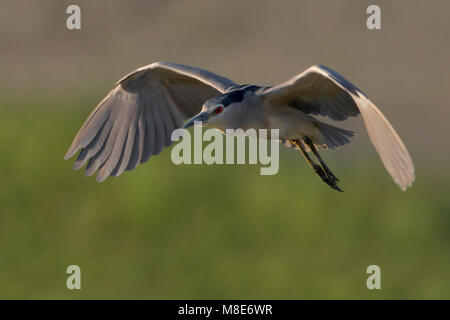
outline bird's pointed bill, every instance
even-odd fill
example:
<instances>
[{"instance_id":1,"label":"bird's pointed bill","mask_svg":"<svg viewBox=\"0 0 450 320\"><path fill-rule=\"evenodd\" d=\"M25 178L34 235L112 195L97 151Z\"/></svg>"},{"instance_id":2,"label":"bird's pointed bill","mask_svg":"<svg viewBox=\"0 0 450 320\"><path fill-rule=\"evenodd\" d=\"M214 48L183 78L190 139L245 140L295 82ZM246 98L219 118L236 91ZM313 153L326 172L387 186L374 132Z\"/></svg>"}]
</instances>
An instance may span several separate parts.
<instances>
[{"instance_id":1,"label":"bird's pointed bill","mask_svg":"<svg viewBox=\"0 0 450 320\"><path fill-rule=\"evenodd\" d=\"M202 122L207 119L208 113L204 112L201 112L189 120L184 124L182 128L185 129L190 127L194 125L196 121L197 122Z\"/></svg>"}]
</instances>

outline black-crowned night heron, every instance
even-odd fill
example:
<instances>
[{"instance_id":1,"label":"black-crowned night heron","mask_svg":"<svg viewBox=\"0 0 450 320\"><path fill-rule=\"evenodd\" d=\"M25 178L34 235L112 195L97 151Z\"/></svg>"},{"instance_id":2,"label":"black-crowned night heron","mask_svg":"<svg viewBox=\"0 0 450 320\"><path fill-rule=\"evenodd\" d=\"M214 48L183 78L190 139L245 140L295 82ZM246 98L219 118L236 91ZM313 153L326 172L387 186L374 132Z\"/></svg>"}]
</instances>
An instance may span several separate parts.
<instances>
[{"instance_id":1,"label":"black-crowned night heron","mask_svg":"<svg viewBox=\"0 0 450 320\"><path fill-rule=\"evenodd\" d=\"M102 181L109 176L118 176L125 170L131 170L171 144L171 132L181 127L184 121L190 118L182 127L187 128L197 121L220 130L231 129L279 129L279 136L282 143L300 150L307 161L323 181L336 190L340 190L337 179L321 158L316 148L334 149L350 142L353 132L332 126L319 121L314 115L326 116L337 122L362 114L369 136L389 174L403 191L414 182L414 167L406 147L387 119L365 94L336 72L324 66L315 65L285 82L273 86L239 85L228 79L202 69L173 63L157 62L138 69L122 78L113 89L98 105L80 129L64 159L68 159L81 149L73 168L79 169L88 161L85 174L89 176L98 170L97 180ZM309 156L311 151L318 160L319 165Z\"/></svg>"}]
</instances>

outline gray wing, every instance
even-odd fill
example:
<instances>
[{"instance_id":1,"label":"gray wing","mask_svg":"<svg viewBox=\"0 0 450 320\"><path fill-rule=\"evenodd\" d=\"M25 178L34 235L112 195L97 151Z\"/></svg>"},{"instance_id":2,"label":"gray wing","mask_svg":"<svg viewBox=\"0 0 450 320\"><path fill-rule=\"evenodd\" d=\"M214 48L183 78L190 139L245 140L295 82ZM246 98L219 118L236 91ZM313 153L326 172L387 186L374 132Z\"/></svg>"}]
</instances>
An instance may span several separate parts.
<instances>
[{"instance_id":1,"label":"gray wing","mask_svg":"<svg viewBox=\"0 0 450 320\"><path fill-rule=\"evenodd\" d=\"M415 179L413 162L404 144L392 126L378 108L368 99L366 95L338 73L324 66L315 65L286 82L266 89L262 94L263 98L276 104L292 106L301 110L308 114L327 116L334 120L341 121L361 113L369 136L385 167L393 179L403 191L412 184Z\"/></svg>"},{"instance_id":2,"label":"gray wing","mask_svg":"<svg viewBox=\"0 0 450 320\"><path fill-rule=\"evenodd\" d=\"M140 163L147 161L151 156L160 153L163 148L171 144L171 135L172 131L182 126L183 121L200 112L203 103L207 100L224 92L237 85L232 81L208 71L193 67L170 63L158 62L138 69L122 78L113 89L98 105L92 112L79 131L66 154L64 159L69 159L81 148L73 169L79 169L87 162L86 175L90 176L98 170L97 181L102 181L109 176L118 176L125 170L132 170Z\"/></svg>"}]
</instances>

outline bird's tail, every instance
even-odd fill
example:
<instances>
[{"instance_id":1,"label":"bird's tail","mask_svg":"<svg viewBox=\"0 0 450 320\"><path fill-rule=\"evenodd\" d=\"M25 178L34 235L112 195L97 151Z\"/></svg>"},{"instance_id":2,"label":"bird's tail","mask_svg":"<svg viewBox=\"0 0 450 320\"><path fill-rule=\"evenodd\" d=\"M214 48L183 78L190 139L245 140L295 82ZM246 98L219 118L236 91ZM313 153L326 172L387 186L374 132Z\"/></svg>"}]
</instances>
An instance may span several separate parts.
<instances>
[{"instance_id":1,"label":"bird's tail","mask_svg":"<svg viewBox=\"0 0 450 320\"><path fill-rule=\"evenodd\" d=\"M316 124L322 134L323 138L322 141L315 141L321 148L328 149L335 149L346 144L350 142L350 138L354 137L354 132L340 128L317 121Z\"/></svg>"}]
</instances>

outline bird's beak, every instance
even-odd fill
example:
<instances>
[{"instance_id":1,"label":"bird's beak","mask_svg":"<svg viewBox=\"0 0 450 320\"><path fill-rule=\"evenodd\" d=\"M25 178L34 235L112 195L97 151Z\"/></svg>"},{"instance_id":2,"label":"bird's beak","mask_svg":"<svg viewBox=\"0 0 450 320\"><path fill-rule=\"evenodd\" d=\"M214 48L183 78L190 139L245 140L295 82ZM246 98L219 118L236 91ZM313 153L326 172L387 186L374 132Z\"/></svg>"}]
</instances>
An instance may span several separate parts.
<instances>
[{"instance_id":1,"label":"bird's beak","mask_svg":"<svg viewBox=\"0 0 450 320\"><path fill-rule=\"evenodd\" d=\"M189 120L184 124L182 128L185 129L195 124L195 122L202 122L206 120L208 116L208 113L206 112L201 112Z\"/></svg>"}]
</instances>

